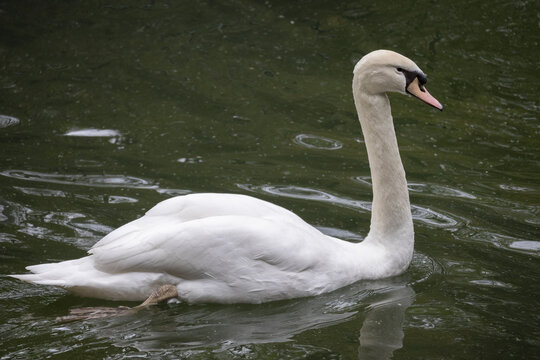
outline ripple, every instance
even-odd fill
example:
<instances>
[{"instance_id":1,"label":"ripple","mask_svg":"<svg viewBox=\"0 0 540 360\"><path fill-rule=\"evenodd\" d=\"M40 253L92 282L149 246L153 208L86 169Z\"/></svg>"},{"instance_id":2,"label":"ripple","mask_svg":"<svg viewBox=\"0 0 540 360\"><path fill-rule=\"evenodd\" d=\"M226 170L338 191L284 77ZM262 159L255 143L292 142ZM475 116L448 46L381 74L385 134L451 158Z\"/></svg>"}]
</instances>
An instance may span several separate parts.
<instances>
[{"instance_id":1,"label":"ripple","mask_svg":"<svg viewBox=\"0 0 540 360\"><path fill-rule=\"evenodd\" d=\"M458 197L459 198L476 199L476 196L460 190L444 186L434 184L424 183L418 183L408 182L408 190L415 193L419 193L430 196ZM353 180L363 185L372 186L371 177L369 176L358 176L353 178Z\"/></svg>"},{"instance_id":2,"label":"ripple","mask_svg":"<svg viewBox=\"0 0 540 360\"><path fill-rule=\"evenodd\" d=\"M512 288L514 287L510 284L494 280L484 279L480 279L478 280L474 280L468 281L472 284L489 287Z\"/></svg>"},{"instance_id":3,"label":"ripple","mask_svg":"<svg viewBox=\"0 0 540 360\"><path fill-rule=\"evenodd\" d=\"M237 186L245 190L260 193L265 193L284 197L318 201L331 203L349 208L365 210L366 211L371 211L371 202L352 200L339 197L324 191L314 189L305 187L291 186L286 185L282 186L266 185L258 186L242 184L238 184Z\"/></svg>"},{"instance_id":4,"label":"ripple","mask_svg":"<svg viewBox=\"0 0 540 360\"><path fill-rule=\"evenodd\" d=\"M476 196L460 190L444 186L432 184L416 183L408 183L408 187L409 191L414 192L422 193L423 194L437 196L454 197L472 199L476 199Z\"/></svg>"},{"instance_id":5,"label":"ripple","mask_svg":"<svg viewBox=\"0 0 540 360\"><path fill-rule=\"evenodd\" d=\"M20 122L20 120L14 117L4 115L0 115L0 128L5 128L11 126L18 125Z\"/></svg>"},{"instance_id":6,"label":"ripple","mask_svg":"<svg viewBox=\"0 0 540 360\"><path fill-rule=\"evenodd\" d=\"M45 183L63 184L96 187L134 188L139 189L156 189L159 187L146 180L136 177L120 175L78 175L45 173L23 170L7 170L0 172L0 175L15 179Z\"/></svg>"},{"instance_id":7,"label":"ripple","mask_svg":"<svg viewBox=\"0 0 540 360\"><path fill-rule=\"evenodd\" d=\"M13 188L18 190L25 194L29 195L45 197L66 197L66 193L62 191L58 190L48 189L40 189L36 188L24 187L14 186Z\"/></svg>"},{"instance_id":8,"label":"ripple","mask_svg":"<svg viewBox=\"0 0 540 360\"><path fill-rule=\"evenodd\" d=\"M102 168L105 166L103 162L101 161L92 160L82 159L77 159L76 162L77 165L81 167L90 168Z\"/></svg>"},{"instance_id":9,"label":"ripple","mask_svg":"<svg viewBox=\"0 0 540 360\"><path fill-rule=\"evenodd\" d=\"M455 227L459 222L451 217L438 212L431 209L415 205L411 205L412 215L413 219L427 224L433 227L446 228L451 227Z\"/></svg>"},{"instance_id":10,"label":"ripple","mask_svg":"<svg viewBox=\"0 0 540 360\"><path fill-rule=\"evenodd\" d=\"M31 223L26 223L19 231L26 233L33 236L70 244L75 244L78 248L89 249L95 243L97 239L101 238L113 230L113 228L103 224L98 223L94 220L89 218L84 214L73 212L50 212L44 214L42 219L44 224L52 224L60 226L66 229L70 229L75 236L71 236L64 231L59 231L53 227L54 231L51 229L36 227Z\"/></svg>"},{"instance_id":11,"label":"ripple","mask_svg":"<svg viewBox=\"0 0 540 360\"><path fill-rule=\"evenodd\" d=\"M134 198L122 196L109 196L107 202L110 204L130 203L134 203L138 202L138 200Z\"/></svg>"},{"instance_id":12,"label":"ripple","mask_svg":"<svg viewBox=\"0 0 540 360\"><path fill-rule=\"evenodd\" d=\"M299 134L292 140L297 144L311 149L328 150L337 150L342 148L343 144L339 141L319 136L315 135L303 134Z\"/></svg>"},{"instance_id":13,"label":"ripple","mask_svg":"<svg viewBox=\"0 0 540 360\"><path fill-rule=\"evenodd\" d=\"M371 178L370 176L356 176L358 177L353 177L353 180L363 185L365 185L371 187L372 187Z\"/></svg>"},{"instance_id":14,"label":"ripple","mask_svg":"<svg viewBox=\"0 0 540 360\"><path fill-rule=\"evenodd\" d=\"M284 197L325 202L356 210L371 211L371 202L347 199L323 191L310 188L286 185L282 186L268 185L257 186L244 184L237 184L238 188L258 193L264 193ZM427 224L433 227L445 228L454 227L458 224L458 221L449 216L434 210L415 205L411 205L413 219Z\"/></svg>"},{"instance_id":15,"label":"ripple","mask_svg":"<svg viewBox=\"0 0 540 360\"><path fill-rule=\"evenodd\" d=\"M64 136L85 137L121 137L121 133L119 131L110 129L96 129L88 128L90 129L71 130L65 133Z\"/></svg>"},{"instance_id":16,"label":"ripple","mask_svg":"<svg viewBox=\"0 0 540 360\"><path fill-rule=\"evenodd\" d=\"M4 205L0 204L0 222L3 222L9 219L8 218L3 212L4 212Z\"/></svg>"},{"instance_id":17,"label":"ripple","mask_svg":"<svg viewBox=\"0 0 540 360\"><path fill-rule=\"evenodd\" d=\"M515 241L511 242L508 246L513 249L520 250L530 251L534 251L536 252L540 251L540 242L537 241L533 241L523 240L521 241Z\"/></svg>"},{"instance_id":18,"label":"ripple","mask_svg":"<svg viewBox=\"0 0 540 360\"><path fill-rule=\"evenodd\" d=\"M61 190L33 188L25 187L13 186L13 188L27 195L37 196L42 197L56 197L65 198L69 196L73 196L79 199L87 200L92 202L96 202L112 204L129 203L133 203L138 202L138 199L130 197L113 195L93 195L91 196L83 194L71 193L67 193ZM158 192L162 193L161 191L157 190Z\"/></svg>"},{"instance_id":19,"label":"ripple","mask_svg":"<svg viewBox=\"0 0 540 360\"><path fill-rule=\"evenodd\" d=\"M512 191L525 192L534 191L533 189L526 187L514 185L506 184L500 184L499 187L504 190Z\"/></svg>"},{"instance_id":20,"label":"ripple","mask_svg":"<svg viewBox=\"0 0 540 360\"><path fill-rule=\"evenodd\" d=\"M191 191L190 190L178 189L171 189L163 188L159 188L155 190L160 194L163 194L171 196L176 196L185 195L191 193Z\"/></svg>"},{"instance_id":21,"label":"ripple","mask_svg":"<svg viewBox=\"0 0 540 360\"><path fill-rule=\"evenodd\" d=\"M177 159L177 162L182 163L193 164L198 163L202 163L203 161L202 157L201 156L198 156L189 158L184 157Z\"/></svg>"},{"instance_id":22,"label":"ripple","mask_svg":"<svg viewBox=\"0 0 540 360\"><path fill-rule=\"evenodd\" d=\"M531 255L540 255L540 242L531 240L522 239L506 235L485 231L480 232L472 237L474 240L485 241L489 242L497 247L512 251L514 251Z\"/></svg>"},{"instance_id":23,"label":"ripple","mask_svg":"<svg viewBox=\"0 0 540 360\"><path fill-rule=\"evenodd\" d=\"M13 244L21 242L19 241L15 235L6 233L0 233L0 243L9 243ZM1 219L0 219L1 222L3 220Z\"/></svg>"},{"instance_id":24,"label":"ripple","mask_svg":"<svg viewBox=\"0 0 540 360\"><path fill-rule=\"evenodd\" d=\"M21 204L7 201L2 206L3 212L6 218L4 222L17 226L17 232L29 235L39 239L51 240L63 243L73 244L81 248L88 249L100 238L114 229L98 222L79 212L51 211L42 211L25 206Z\"/></svg>"},{"instance_id":25,"label":"ripple","mask_svg":"<svg viewBox=\"0 0 540 360\"><path fill-rule=\"evenodd\" d=\"M442 266L433 259L426 255L415 251L408 272L413 280L410 284L412 285L424 282L430 278L434 274L442 274Z\"/></svg>"}]
</instances>

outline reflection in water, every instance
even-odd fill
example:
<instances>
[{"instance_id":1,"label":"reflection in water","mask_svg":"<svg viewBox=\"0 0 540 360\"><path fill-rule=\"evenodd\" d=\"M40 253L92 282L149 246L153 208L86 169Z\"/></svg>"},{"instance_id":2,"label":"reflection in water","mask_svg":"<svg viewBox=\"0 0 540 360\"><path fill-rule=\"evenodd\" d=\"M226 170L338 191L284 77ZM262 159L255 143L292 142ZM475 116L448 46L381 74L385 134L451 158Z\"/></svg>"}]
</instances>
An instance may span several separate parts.
<instances>
[{"instance_id":1,"label":"reflection in water","mask_svg":"<svg viewBox=\"0 0 540 360\"><path fill-rule=\"evenodd\" d=\"M358 358L363 359L388 359L395 350L402 347L403 333L403 320L407 309L416 297L412 287L425 282L441 270L432 259L415 252L410 270L404 275L389 279L359 282L333 292L319 296L253 305L198 305L176 304L154 307L130 316L98 319L86 322L76 322L54 327L52 332L60 332L82 341L89 339L95 342L111 342L114 346L135 348L141 356L172 351L176 355L215 353L229 354L240 351L249 358L259 358L260 349L265 349L264 344L287 343L287 352L294 348L300 337L334 332L335 326L348 329L351 335L316 346L301 349L301 357L321 351L343 352L342 345L359 338ZM58 309L65 308L65 300L60 298L51 306L57 315ZM60 334L59 341L65 336Z\"/></svg>"},{"instance_id":2,"label":"reflection in water","mask_svg":"<svg viewBox=\"0 0 540 360\"><path fill-rule=\"evenodd\" d=\"M99 321L107 321L105 327L99 326L93 329L101 335L112 339L116 346L132 346L141 351L157 351L169 348L195 351L199 348L213 348L220 351L234 349L245 346L245 351L251 351L256 344L283 342L292 341L297 334L346 322L353 323L359 335L360 346L358 355L360 359L389 359L393 351L402 347L403 333L402 326L405 312L414 300L415 293L411 286L402 279L391 279L380 281L358 283L332 293L315 297L257 305L232 305L228 306L216 305L188 306L183 304L175 307L170 306L166 311L151 308L152 313L141 319L142 313L124 318L113 318Z\"/></svg>"},{"instance_id":3,"label":"reflection in water","mask_svg":"<svg viewBox=\"0 0 540 360\"><path fill-rule=\"evenodd\" d=\"M404 333L402 328L406 309L414 302L415 293L413 289L407 285L403 287L394 289L384 299L371 303L368 308L364 322L360 331L360 344L358 354L358 359L390 359L395 350L402 348Z\"/></svg>"}]
</instances>

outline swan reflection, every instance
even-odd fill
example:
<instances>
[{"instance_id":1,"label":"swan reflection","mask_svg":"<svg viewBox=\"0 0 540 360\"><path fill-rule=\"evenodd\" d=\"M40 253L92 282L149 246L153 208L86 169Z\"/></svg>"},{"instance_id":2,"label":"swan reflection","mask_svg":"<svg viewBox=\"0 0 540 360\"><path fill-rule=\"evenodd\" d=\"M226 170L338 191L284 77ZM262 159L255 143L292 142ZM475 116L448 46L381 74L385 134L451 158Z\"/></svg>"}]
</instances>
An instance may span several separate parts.
<instances>
[{"instance_id":1,"label":"swan reflection","mask_svg":"<svg viewBox=\"0 0 540 360\"><path fill-rule=\"evenodd\" d=\"M403 344L404 333L402 328L406 309L414 302L415 292L409 285L404 287L393 289L384 299L371 303L367 309L365 318L360 333L360 344L358 354L358 358L362 360L367 359L390 359L395 350L402 348Z\"/></svg>"},{"instance_id":2,"label":"swan reflection","mask_svg":"<svg viewBox=\"0 0 540 360\"><path fill-rule=\"evenodd\" d=\"M234 352L241 348L245 351L251 352L257 345L272 344L295 341L297 336L307 331L323 330L338 324L349 323L351 328L359 335L358 359L389 359L394 351L402 347L404 333L402 327L406 309L414 302L415 293L410 285L401 277L400 278L369 282L361 282L331 293L315 297L277 302L258 305L199 305L193 306L182 304L170 305L168 309L152 309L134 316L96 320L94 329L85 329L86 334L110 339L117 346L132 346L143 352L152 352L167 349L174 349L181 352L216 351ZM334 352L340 352L343 344L333 344L330 350ZM71 326L81 326L75 323Z\"/></svg>"}]
</instances>

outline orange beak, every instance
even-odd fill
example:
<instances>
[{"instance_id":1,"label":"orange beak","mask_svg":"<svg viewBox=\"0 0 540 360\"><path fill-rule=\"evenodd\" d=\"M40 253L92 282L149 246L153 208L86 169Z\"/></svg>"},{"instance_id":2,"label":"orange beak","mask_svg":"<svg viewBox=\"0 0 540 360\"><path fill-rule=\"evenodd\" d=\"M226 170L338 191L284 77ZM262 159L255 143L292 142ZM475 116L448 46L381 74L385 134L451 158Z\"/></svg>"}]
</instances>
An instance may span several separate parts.
<instances>
[{"instance_id":1,"label":"orange beak","mask_svg":"<svg viewBox=\"0 0 540 360\"><path fill-rule=\"evenodd\" d=\"M433 97L427 90L424 86L420 84L417 76L409 85L406 89L408 93L414 96L428 104L442 111L443 107L438 100Z\"/></svg>"}]
</instances>

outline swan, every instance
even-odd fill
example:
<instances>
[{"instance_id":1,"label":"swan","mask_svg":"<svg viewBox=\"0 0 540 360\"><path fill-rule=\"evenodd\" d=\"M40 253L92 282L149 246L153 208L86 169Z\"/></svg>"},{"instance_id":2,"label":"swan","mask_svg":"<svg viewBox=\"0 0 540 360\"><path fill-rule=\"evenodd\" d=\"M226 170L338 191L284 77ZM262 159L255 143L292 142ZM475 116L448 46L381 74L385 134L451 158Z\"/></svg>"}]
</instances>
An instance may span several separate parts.
<instances>
[{"instance_id":1,"label":"swan","mask_svg":"<svg viewBox=\"0 0 540 360\"><path fill-rule=\"evenodd\" d=\"M370 231L361 243L351 243L323 234L290 211L266 201L240 194L204 193L174 197L158 203L143 216L109 233L91 248L88 256L73 260L28 266L29 274L9 275L15 278L37 284L61 287L80 296L111 300L138 301L146 300L139 307L174 298L189 303L259 303L322 294L361 280L386 278L400 274L408 268L413 254L414 232L405 172L400 157L387 92L409 94L440 110L442 106L425 88L426 76L414 62L404 56L390 50L378 50L365 55L354 67L352 85L354 100L364 137L372 178L373 199ZM79 312L85 317L85 310Z\"/></svg>"}]
</instances>

